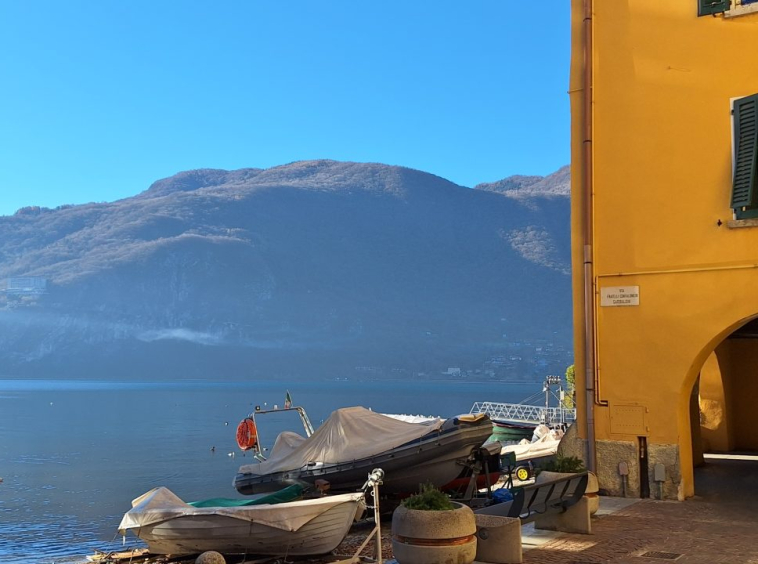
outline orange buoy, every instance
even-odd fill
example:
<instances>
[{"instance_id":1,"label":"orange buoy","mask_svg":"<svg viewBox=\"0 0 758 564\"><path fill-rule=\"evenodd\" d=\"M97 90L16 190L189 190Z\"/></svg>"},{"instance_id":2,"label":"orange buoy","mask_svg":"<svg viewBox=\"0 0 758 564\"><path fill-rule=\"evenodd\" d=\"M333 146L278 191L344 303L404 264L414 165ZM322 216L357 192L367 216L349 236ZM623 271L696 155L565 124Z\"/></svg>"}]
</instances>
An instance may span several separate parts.
<instances>
[{"instance_id":1,"label":"orange buoy","mask_svg":"<svg viewBox=\"0 0 758 564\"><path fill-rule=\"evenodd\" d=\"M253 449L257 444L257 430L254 421L250 418L245 418L238 424L236 435L237 444L243 451Z\"/></svg>"}]
</instances>

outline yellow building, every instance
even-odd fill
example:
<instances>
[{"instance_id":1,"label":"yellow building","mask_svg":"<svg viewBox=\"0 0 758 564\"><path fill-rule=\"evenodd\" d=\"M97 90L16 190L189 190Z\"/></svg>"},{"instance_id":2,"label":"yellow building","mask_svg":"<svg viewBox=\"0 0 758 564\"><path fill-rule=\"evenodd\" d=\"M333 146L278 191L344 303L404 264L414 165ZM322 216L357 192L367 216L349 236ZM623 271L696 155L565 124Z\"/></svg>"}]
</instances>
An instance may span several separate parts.
<instances>
[{"instance_id":1,"label":"yellow building","mask_svg":"<svg viewBox=\"0 0 758 564\"><path fill-rule=\"evenodd\" d=\"M702 451L758 451L758 109L758 0L572 0L572 58L570 94L572 118L572 218L575 350L580 433L588 464L598 472L600 486L611 493L684 499L696 492L693 467L702 460Z\"/></svg>"}]
</instances>

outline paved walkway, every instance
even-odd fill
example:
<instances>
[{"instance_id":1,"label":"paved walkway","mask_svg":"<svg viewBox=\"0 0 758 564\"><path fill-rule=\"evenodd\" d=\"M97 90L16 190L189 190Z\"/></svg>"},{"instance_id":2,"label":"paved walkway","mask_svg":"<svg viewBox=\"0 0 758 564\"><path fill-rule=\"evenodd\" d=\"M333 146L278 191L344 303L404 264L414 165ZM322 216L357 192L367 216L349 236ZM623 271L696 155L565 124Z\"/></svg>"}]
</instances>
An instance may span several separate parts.
<instances>
[{"instance_id":1,"label":"paved walkway","mask_svg":"<svg viewBox=\"0 0 758 564\"><path fill-rule=\"evenodd\" d=\"M679 564L758 564L758 458L745 460L729 459L725 460L709 459L704 467L696 471L696 488L697 496L684 502L601 498L601 509L592 521L593 533L589 535L547 533L524 527L524 562L535 564L594 564L598 563L633 564L675 562Z\"/></svg>"}]
</instances>

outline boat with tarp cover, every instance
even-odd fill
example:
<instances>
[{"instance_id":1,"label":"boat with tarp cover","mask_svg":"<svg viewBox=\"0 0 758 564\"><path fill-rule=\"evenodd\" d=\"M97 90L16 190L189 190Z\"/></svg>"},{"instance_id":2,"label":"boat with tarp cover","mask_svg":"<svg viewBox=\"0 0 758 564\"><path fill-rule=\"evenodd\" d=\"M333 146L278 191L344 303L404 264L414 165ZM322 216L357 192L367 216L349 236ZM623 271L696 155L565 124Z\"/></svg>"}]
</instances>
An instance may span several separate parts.
<instances>
[{"instance_id":1,"label":"boat with tarp cover","mask_svg":"<svg viewBox=\"0 0 758 564\"><path fill-rule=\"evenodd\" d=\"M491 421L486 414L472 415L468 414L444 420L437 418L421 423L409 423L359 407L337 409L321 426L306 438L289 430L279 434L268 457L264 459L257 439L240 441L240 447L255 449L258 462L241 466L234 480L234 486L238 492L248 495L276 491L287 485L301 483L328 482L331 492L353 491L361 486L371 468L380 467L385 471L383 494L406 494L418 491L419 485L429 482L440 488L460 476L463 467L475 454L491 434ZM239 425L244 439L256 428L254 412Z\"/></svg>"}]
</instances>

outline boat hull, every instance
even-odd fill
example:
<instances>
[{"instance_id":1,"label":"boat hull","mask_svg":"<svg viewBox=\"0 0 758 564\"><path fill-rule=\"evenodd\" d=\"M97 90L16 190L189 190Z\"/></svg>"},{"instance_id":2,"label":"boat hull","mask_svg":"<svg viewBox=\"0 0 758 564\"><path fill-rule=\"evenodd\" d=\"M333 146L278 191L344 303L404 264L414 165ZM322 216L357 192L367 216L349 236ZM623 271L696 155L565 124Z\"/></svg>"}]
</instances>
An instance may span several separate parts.
<instances>
[{"instance_id":1,"label":"boat hull","mask_svg":"<svg viewBox=\"0 0 758 564\"><path fill-rule=\"evenodd\" d=\"M518 442L525 438L530 440L537 425L499 420L492 420L492 432L491 441L497 441L503 443L514 442Z\"/></svg>"},{"instance_id":2,"label":"boat hull","mask_svg":"<svg viewBox=\"0 0 758 564\"><path fill-rule=\"evenodd\" d=\"M332 492L354 491L361 488L373 468L382 468L384 472L382 492L388 495L401 495L416 492L421 484L431 483L439 488L460 476L463 462L471 456L472 450L481 446L491 434L491 422L486 418L473 423L462 423L455 427L432 432L421 439L364 459L332 464L315 464L289 471L260 475L249 473L237 473L233 483L238 492L247 495L276 491L284 485L302 482L314 484L316 480L328 480Z\"/></svg>"},{"instance_id":3,"label":"boat hull","mask_svg":"<svg viewBox=\"0 0 758 564\"><path fill-rule=\"evenodd\" d=\"M308 556L325 554L335 549L346 536L358 513L363 511L362 496L345 496L345 501L336 503L295 530L258 522L253 518L240 519L228 514L192 511L185 515L175 516L167 520L129 529L147 544L150 553L178 555L195 554L211 550L226 554ZM290 504L275 505L284 513Z\"/></svg>"}]
</instances>

